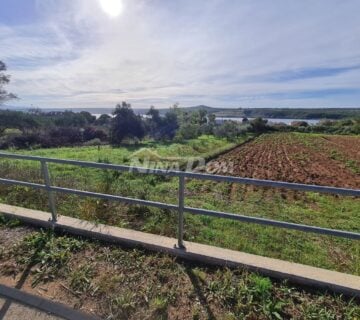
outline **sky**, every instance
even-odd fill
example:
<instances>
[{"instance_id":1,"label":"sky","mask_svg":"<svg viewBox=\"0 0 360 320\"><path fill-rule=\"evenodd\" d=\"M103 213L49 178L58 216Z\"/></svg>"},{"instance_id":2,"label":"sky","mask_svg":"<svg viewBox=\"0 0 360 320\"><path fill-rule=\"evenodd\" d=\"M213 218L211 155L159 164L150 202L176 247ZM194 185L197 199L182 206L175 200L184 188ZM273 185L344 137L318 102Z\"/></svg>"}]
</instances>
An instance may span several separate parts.
<instances>
[{"instance_id":1,"label":"sky","mask_svg":"<svg viewBox=\"0 0 360 320\"><path fill-rule=\"evenodd\" d=\"M6 88L21 98L10 105L46 108L111 107L122 101L128 101L134 108L154 106L162 108L178 103L184 107L202 104L217 107L360 107L360 0L272 0L45 0L0 0L0 59L7 64L12 83Z\"/></svg>"}]
</instances>

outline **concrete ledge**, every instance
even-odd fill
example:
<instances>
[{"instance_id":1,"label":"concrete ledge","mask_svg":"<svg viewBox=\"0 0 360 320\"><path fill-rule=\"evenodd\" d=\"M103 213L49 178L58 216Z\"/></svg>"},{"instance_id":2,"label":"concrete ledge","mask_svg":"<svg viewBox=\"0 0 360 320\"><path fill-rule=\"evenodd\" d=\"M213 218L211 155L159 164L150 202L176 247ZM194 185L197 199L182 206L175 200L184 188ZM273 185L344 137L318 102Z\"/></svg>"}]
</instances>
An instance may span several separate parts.
<instances>
[{"instance_id":1,"label":"concrete ledge","mask_svg":"<svg viewBox=\"0 0 360 320\"><path fill-rule=\"evenodd\" d=\"M251 271L255 271L273 278L286 279L293 283L331 291L351 296L360 297L360 277L352 275L280 260L255 255L191 242L185 242L186 250L178 249L175 246L177 239L132 230L98 224L74 218L64 216L60 216L58 220L55 224L49 221L51 214L49 213L12 206L0 204L0 212L9 217L15 218L34 225L49 228L54 228L78 235L120 244L128 246L138 246L149 250L167 253L171 255L190 260L215 265L234 267L243 267Z\"/></svg>"}]
</instances>

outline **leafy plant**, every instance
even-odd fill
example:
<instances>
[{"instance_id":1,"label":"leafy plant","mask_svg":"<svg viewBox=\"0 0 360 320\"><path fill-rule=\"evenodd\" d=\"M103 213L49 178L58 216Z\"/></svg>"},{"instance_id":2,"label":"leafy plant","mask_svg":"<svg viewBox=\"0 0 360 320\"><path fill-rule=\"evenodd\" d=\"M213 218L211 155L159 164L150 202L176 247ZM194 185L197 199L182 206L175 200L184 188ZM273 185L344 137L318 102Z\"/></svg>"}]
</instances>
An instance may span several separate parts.
<instances>
[{"instance_id":1,"label":"leafy plant","mask_svg":"<svg viewBox=\"0 0 360 320\"><path fill-rule=\"evenodd\" d=\"M272 283L270 279L268 278L263 277L256 274L252 274L249 278L251 287L251 290L258 296L262 299L265 299L270 296L272 287Z\"/></svg>"},{"instance_id":2,"label":"leafy plant","mask_svg":"<svg viewBox=\"0 0 360 320\"><path fill-rule=\"evenodd\" d=\"M93 294L97 291L97 287L92 283L92 280L95 275L95 272L92 265L90 264L86 264L84 265L80 265L77 269L70 273L69 278L70 284L70 288L76 292L77 293L85 293L89 292Z\"/></svg>"},{"instance_id":3,"label":"leafy plant","mask_svg":"<svg viewBox=\"0 0 360 320\"><path fill-rule=\"evenodd\" d=\"M61 236L63 237L56 237L53 231L49 230L50 231L42 231L38 233L34 233L26 237L23 241L17 248L17 254L18 262L24 265L36 266L35 273L35 277L33 282L33 286L36 286L39 282L53 279L57 275L61 273L64 267L66 267L72 254L73 253L80 250L84 246L84 242L71 237Z\"/></svg>"},{"instance_id":4,"label":"leafy plant","mask_svg":"<svg viewBox=\"0 0 360 320\"><path fill-rule=\"evenodd\" d=\"M10 219L8 218L4 215L0 214L0 226L3 226L11 228L15 228L21 225L22 224L20 220L16 219Z\"/></svg>"},{"instance_id":5,"label":"leafy plant","mask_svg":"<svg viewBox=\"0 0 360 320\"><path fill-rule=\"evenodd\" d=\"M124 293L116 296L111 299L110 304L110 311L113 318L114 319L127 319L131 316L130 315L134 310L136 306L135 302L134 301L135 293L134 293L130 291L125 291Z\"/></svg>"}]
</instances>

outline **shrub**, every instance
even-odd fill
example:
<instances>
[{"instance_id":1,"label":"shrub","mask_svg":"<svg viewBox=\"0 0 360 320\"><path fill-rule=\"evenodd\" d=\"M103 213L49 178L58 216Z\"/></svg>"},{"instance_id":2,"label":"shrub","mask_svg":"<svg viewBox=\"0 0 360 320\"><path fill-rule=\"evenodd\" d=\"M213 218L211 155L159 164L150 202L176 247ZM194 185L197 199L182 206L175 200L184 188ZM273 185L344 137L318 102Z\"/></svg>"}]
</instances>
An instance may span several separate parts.
<instances>
[{"instance_id":1,"label":"shrub","mask_svg":"<svg viewBox=\"0 0 360 320\"><path fill-rule=\"evenodd\" d=\"M104 130L93 128L95 127L87 127L83 132L83 137L84 141L90 141L88 140L98 139L102 141L104 141L108 139L108 136Z\"/></svg>"},{"instance_id":2,"label":"shrub","mask_svg":"<svg viewBox=\"0 0 360 320\"><path fill-rule=\"evenodd\" d=\"M111 117L107 114L102 114L99 118L95 120L94 124L97 125L103 126L108 125L111 123Z\"/></svg>"},{"instance_id":3,"label":"shrub","mask_svg":"<svg viewBox=\"0 0 360 320\"><path fill-rule=\"evenodd\" d=\"M214 128L214 135L218 137L225 138L229 140L230 140L234 139L240 135L245 133L247 129L247 126L245 125L240 124L234 121L225 121L224 123Z\"/></svg>"},{"instance_id":4,"label":"shrub","mask_svg":"<svg viewBox=\"0 0 360 320\"><path fill-rule=\"evenodd\" d=\"M57 127L59 128L55 128L50 131L51 142L52 146L56 147L59 146L63 146L75 144L82 142L82 135L79 129L70 127Z\"/></svg>"},{"instance_id":5,"label":"shrub","mask_svg":"<svg viewBox=\"0 0 360 320\"><path fill-rule=\"evenodd\" d=\"M310 125L305 121L292 121L291 124L291 126L298 127L307 127Z\"/></svg>"},{"instance_id":6,"label":"shrub","mask_svg":"<svg viewBox=\"0 0 360 320\"><path fill-rule=\"evenodd\" d=\"M193 139L199 136L200 132L199 130L199 126L197 124L187 123L189 124L184 124L181 126L176 134L175 140L179 141Z\"/></svg>"},{"instance_id":7,"label":"shrub","mask_svg":"<svg viewBox=\"0 0 360 320\"><path fill-rule=\"evenodd\" d=\"M250 121L251 128L253 132L258 133L263 133L269 130L269 126L267 124L268 120L264 119L261 118L261 116Z\"/></svg>"},{"instance_id":8,"label":"shrub","mask_svg":"<svg viewBox=\"0 0 360 320\"><path fill-rule=\"evenodd\" d=\"M96 146L101 145L102 142L101 141L99 138L97 138L84 142L84 144L82 145L87 146Z\"/></svg>"}]
</instances>

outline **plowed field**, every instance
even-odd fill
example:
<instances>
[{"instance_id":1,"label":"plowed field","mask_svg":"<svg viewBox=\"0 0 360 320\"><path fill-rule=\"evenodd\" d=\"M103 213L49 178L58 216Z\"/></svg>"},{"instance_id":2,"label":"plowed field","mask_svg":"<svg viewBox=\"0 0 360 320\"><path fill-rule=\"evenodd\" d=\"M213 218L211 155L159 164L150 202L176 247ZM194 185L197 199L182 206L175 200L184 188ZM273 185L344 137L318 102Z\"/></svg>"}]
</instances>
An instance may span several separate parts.
<instances>
[{"instance_id":1,"label":"plowed field","mask_svg":"<svg viewBox=\"0 0 360 320\"><path fill-rule=\"evenodd\" d=\"M276 133L263 135L227 153L208 163L207 170L213 173L222 173L217 168L222 168L227 167L232 169L231 175L245 177L322 185L351 188L360 188L360 136L340 136L318 135L291 133Z\"/></svg>"}]
</instances>

